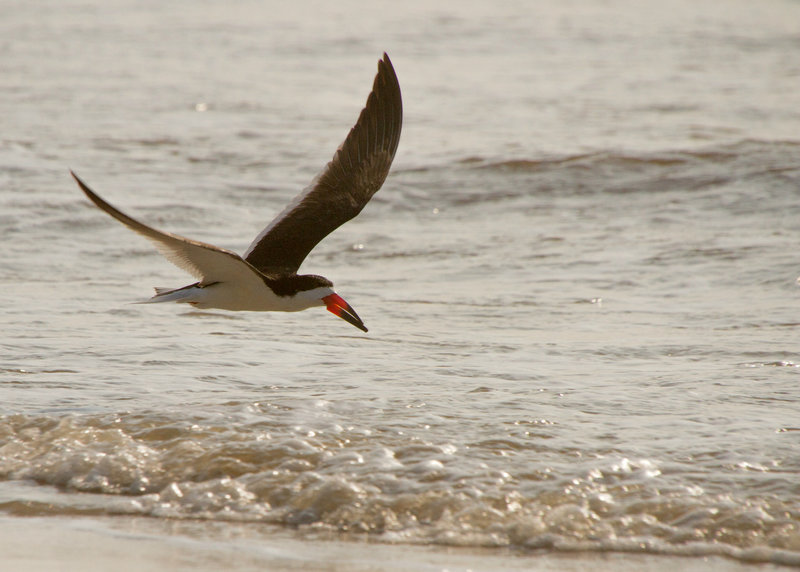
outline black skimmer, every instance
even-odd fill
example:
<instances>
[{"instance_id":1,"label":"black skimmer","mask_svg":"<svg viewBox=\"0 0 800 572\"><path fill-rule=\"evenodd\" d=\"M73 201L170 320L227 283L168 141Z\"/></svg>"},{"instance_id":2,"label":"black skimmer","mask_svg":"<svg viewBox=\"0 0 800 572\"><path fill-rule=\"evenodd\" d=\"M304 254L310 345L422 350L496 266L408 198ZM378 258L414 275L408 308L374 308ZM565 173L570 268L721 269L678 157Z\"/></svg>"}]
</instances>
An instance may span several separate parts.
<instances>
[{"instance_id":1,"label":"black skimmer","mask_svg":"<svg viewBox=\"0 0 800 572\"><path fill-rule=\"evenodd\" d=\"M367 328L352 307L334 291L332 281L317 275L297 275L298 269L311 250L327 235L360 212L386 179L398 146L402 124L402 102L399 84L389 57L384 52L367 102L356 123L324 169L254 240L243 256L226 249L154 229L123 213L99 197L71 170L72 175L82 190L94 204L131 229L149 239L168 260L198 279L195 283L176 289L156 288L156 295L145 302L169 302L187 303L199 308L214 308L237 311L298 311L317 306L326 306L329 311L365 332Z\"/></svg>"}]
</instances>

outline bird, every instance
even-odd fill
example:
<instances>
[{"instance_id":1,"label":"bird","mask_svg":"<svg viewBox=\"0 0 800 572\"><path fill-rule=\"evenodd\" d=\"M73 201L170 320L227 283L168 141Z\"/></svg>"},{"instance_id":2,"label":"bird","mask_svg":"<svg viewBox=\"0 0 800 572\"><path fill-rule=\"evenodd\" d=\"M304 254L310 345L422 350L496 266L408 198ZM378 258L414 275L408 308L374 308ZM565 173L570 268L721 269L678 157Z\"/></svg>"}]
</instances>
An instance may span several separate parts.
<instances>
[{"instance_id":1,"label":"bird","mask_svg":"<svg viewBox=\"0 0 800 572\"><path fill-rule=\"evenodd\" d=\"M155 229L122 212L98 196L74 171L70 173L86 196L99 208L132 230L150 240L165 258L194 277L198 281L179 288L155 288L155 296L141 303L173 302L189 304L200 309L220 309L232 311L274 311L293 312L321 306L364 332L369 331L352 306L334 291L332 280L319 275L298 273L300 266L314 247L331 232L360 213L371 198L382 186L387 177L398 147L403 121L403 107L399 82L389 57L385 52L378 62L378 70L365 106L343 142L335 152L332 159L302 192L260 232L243 255L213 245Z\"/></svg>"}]
</instances>

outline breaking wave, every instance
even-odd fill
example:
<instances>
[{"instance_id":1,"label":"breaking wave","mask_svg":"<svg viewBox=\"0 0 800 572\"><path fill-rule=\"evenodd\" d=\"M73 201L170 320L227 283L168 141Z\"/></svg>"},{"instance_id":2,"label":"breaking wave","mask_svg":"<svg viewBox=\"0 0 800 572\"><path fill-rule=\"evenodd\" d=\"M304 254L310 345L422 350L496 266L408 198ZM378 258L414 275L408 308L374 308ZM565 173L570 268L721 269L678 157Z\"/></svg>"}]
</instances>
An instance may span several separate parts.
<instances>
[{"instance_id":1,"label":"breaking wave","mask_svg":"<svg viewBox=\"0 0 800 572\"><path fill-rule=\"evenodd\" d=\"M560 451L560 463L568 466L571 455L581 470L559 470L546 446L549 421L531 420L517 427L542 441L540 455L531 455L529 446L514 438L464 442L435 443L401 431L359 428L335 423L323 426L285 424L290 409L255 403L237 405L249 419L175 419L159 413L60 417L13 415L0 419L0 475L4 481L0 487L17 487L12 495L0 494L0 510L14 515L93 514L135 514L161 518L261 522L297 528L301 534L327 531L341 536L369 534L375 541L567 551L614 551L687 555L720 555L747 561L800 565L800 513L795 503L782 501L776 493L738 499L733 491L709 494L689 466L606 455L583 461L577 452ZM738 467L737 473L778 471L773 467ZM24 483L36 483L26 493Z\"/></svg>"}]
</instances>

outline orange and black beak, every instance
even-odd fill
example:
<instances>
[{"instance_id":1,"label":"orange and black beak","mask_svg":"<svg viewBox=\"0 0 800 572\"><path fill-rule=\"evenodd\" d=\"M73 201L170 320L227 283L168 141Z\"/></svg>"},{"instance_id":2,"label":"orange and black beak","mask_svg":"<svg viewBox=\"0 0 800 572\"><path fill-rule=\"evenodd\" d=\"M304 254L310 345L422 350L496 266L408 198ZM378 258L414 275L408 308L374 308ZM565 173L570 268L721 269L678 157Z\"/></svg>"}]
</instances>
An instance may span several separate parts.
<instances>
[{"instance_id":1,"label":"orange and black beak","mask_svg":"<svg viewBox=\"0 0 800 572\"><path fill-rule=\"evenodd\" d=\"M367 332L368 330L353 308L342 298L338 295L334 293L322 298L327 307L327 310L363 331Z\"/></svg>"}]
</instances>

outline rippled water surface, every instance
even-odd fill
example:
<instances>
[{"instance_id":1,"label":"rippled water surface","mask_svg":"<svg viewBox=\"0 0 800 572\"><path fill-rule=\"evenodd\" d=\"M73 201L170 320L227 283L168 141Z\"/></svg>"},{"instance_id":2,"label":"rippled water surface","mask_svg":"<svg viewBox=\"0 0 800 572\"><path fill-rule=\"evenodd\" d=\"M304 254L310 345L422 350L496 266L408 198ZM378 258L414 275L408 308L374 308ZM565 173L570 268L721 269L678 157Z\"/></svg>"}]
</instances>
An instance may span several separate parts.
<instances>
[{"instance_id":1,"label":"rippled water surface","mask_svg":"<svg viewBox=\"0 0 800 572\"><path fill-rule=\"evenodd\" d=\"M9 5L0 24L0 208L2 319L0 367L0 510L9 515L118 515L265 523L297 529L299 536L333 532L387 542L708 555L800 565L800 289L800 106L800 2L679 2L643 7L632 0L514 3L470 9L459 3L376 4L365 10L350 2L287 6L259 2L170 4L120 1ZM358 115L383 50L391 55L405 96L405 126L398 155L386 185L360 216L323 241L302 268L329 277L370 327L366 335L317 308L297 314L198 312L177 305L137 306L153 286L180 286L191 281L140 239L88 203L68 176L72 167L109 201L155 226L242 252L254 236L321 169Z\"/></svg>"}]
</instances>

